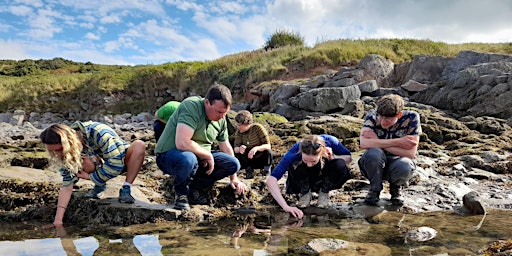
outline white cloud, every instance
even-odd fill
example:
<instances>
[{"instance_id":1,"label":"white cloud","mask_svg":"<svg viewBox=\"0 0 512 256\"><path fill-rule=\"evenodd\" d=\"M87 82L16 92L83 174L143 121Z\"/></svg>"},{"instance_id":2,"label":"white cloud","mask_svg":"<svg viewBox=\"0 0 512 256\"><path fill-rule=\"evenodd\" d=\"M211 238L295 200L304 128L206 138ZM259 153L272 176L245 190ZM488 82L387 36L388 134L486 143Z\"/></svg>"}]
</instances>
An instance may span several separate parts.
<instances>
[{"instance_id":1,"label":"white cloud","mask_svg":"<svg viewBox=\"0 0 512 256\"><path fill-rule=\"evenodd\" d=\"M100 40L101 37L97 35L90 32L88 32L85 36L85 38L92 40Z\"/></svg>"},{"instance_id":2,"label":"white cloud","mask_svg":"<svg viewBox=\"0 0 512 256\"><path fill-rule=\"evenodd\" d=\"M31 14L32 14L32 8L29 7L24 5L20 5L18 6L9 6L8 8L11 13L17 16L27 16Z\"/></svg>"},{"instance_id":3,"label":"white cloud","mask_svg":"<svg viewBox=\"0 0 512 256\"><path fill-rule=\"evenodd\" d=\"M16 0L13 2L26 5L31 6L38 8L43 7L44 5L42 1L43 0Z\"/></svg>"},{"instance_id":4,"label":"white cloud","mask_svg":"<svg viewBox=\"0 0 512 256\"><path fill-rule=\"evenodd\" d=\"M304 36L307 45L312 46L316 43L331 39L406 38L427 39L451 43L474 42L512 42L512 30L509 17L512 12L512 2L508 0L481 1L477 0L382 1L372 0L229 0L225 1L155 0L90 0L86 1L60 0L43 1L38 0L13 0L0 7L0 41L8 50L0 49L1 53L7 56L19 56L51 59L57 56L69 59L91 61L97 63L110 63L114 60L120 63L154 63L181 60L195 60L214 59L226 54L259 49L273 32L284 29ZM86 40L90 45L80 45Z\"/></svg>"},{"instance_id":5,"label":"white cloud","mask_svg":"<svg viewBox=\"0 0 512 256\"><path fill-rule=\"evenodd\" d=\"M100 18L100 22L104 24L116 23L120 23L122 20L119 14L110 14L110 15Z\"/></svg>"},{"instance_id":6,"label":"white cloud","mask_svg":"<svg viewBox=\"0 0 512 256\"><path fill-rule=\"evenodd\" d=\"M0 40L0 59L8 59L19 60L32 58L29 54L27 54L25 50L26 46L19 42L13 41L8 41Z\"/></svg>"}]
</instances>

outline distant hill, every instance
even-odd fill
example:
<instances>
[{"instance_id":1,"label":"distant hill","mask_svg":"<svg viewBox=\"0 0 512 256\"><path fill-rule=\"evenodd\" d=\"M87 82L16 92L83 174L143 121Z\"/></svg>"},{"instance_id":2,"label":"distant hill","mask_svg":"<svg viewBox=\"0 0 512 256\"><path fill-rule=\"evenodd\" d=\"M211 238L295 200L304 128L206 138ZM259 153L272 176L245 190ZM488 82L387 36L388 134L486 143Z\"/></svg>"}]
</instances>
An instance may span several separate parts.
<instances>
[{"instance_id":1,"label":"distant hill","mask_svg":"<svg viewBox=\"0 0 512 256\"><path fill-rule=\"evenodd\" d=\"M378 54L396 63L408 61L418 54L448 57L452 57L462 50L497 53L512 54L512 43L492 44L449 44L424 40L400 39L373 39L371 40L336 40L319 43L313 47L296 46L279 48L267 51L259 50L237 53L214 60L203 62L178 62L155 65L124 66L118 65L100 65L88 62L83 63L57 58L50 60L0 60L0 109L5 112L21 109L28 113L33 112L49 112L60 113L72 119L82 119L97 114L107 114L152 112L162 104L169 100L181 100L191 95L203 95L208 87L216 81L231 87L235 101L243 101L251 88L265 81L288 80L304 78L319 74L328 69L336 70L369 54Z\"/></svg>"}]
</instances>

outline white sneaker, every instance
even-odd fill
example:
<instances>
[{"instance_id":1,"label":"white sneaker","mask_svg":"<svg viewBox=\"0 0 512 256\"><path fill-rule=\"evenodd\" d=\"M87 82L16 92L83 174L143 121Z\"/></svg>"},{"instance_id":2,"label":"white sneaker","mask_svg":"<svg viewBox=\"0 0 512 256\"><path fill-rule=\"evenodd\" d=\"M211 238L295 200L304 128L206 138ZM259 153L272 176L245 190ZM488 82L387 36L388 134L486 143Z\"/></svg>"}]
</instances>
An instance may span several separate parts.
<instances>
[{"instance_id":1,"label":"white sneaker","mask_svg":"<svg viewBox=\"0 0 512 256\"><path fill-rule=\"evenodd\" d=\"M330 205L330 201L328 193L325 193L320 191L318 194L318 198L317 207L322 208L326 208Z\"/></svg>"},{"instance_id":2,"label":"white sneaker","mask_svg":"<svg viewBox=\"0 0 512 256\"><path fill-rule=\"evenodd\" d=\"M309 207L312 196L311 192L309 192L301 196L300 200L299 198L298 207L300 208L304 208Z\"/></svg>"}]
</instances>

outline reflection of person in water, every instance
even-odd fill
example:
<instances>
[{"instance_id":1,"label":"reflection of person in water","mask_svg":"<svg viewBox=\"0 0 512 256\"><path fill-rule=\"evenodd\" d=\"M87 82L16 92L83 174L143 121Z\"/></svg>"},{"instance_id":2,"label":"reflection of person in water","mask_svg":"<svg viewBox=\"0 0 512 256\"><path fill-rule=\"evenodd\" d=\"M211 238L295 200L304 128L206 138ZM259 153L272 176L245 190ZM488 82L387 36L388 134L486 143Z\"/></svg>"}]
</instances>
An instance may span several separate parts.
<instances>
[{"instance_id":1,"label":"reflection of person in water","mask_svg":"<svg viewBox=\"0 0 512 256\"><path fill-rule=\"evenodd\" d=\"M264 255L284 255L288 253L288 248L287 233L290 228L300 228L303 224L303 219L298 219L290 216L285 211L271 215L270 219L266 220L267 224L264 224L257 221L254 216L250 216L241 220L237 225L235 230L232 235L232 239L231 243L235 249L240 249L239 238L248 231L253 234L262 235L265 237L263 248L254 250L255 256L257 250Z\"/></svg>"},{"instance_id":2,"label":"reflection of person in water","mask_svg":"<svg viewBox=\"0 0 512 256\"><path fill-rule=\"evenodd\" d=\"M103 237L91 237L93 241L89 240L88 242L83 241L79 243L85 248L76 248L79 247L76 243L79 239L74 239L68 235L66 231L62 225L56 226L57 235L59 236L63 248L67 256L80 255L108 255L112 254L129 255L161 255L161 246L158 239L158 235L137 235L132 238L134 239L114 239L114 240ZM94 242L94 246L90 244ZM87 252L83 251L87 249Z\"/></svg>"},{"instance_id":3,"label":"reflection of person in water","mask_svg":"<svg viewBox=\"0 0 512 256\"><path fill-rule=\"evenodd\" d=\"M248 231L254 234L259 235L263 235L266 237L265 242L265 248L270 235L270 231L271 231L270 227L260 228L257 227L254 223L254 217L250 216L248 218L244 218L241 222L237 223L237 226L235 230L232 235L232 240L231 244L233 245L235 249L240 249L240 246L238 242L240 237L245 233Z\"/></svg>"},{"instance_id":4,"label":"reflection of person in water","mask_svg":"<svg viewBox=\"0 0 512 256\"><path fill-rule=\"evenodd\" d=\"M57 225L56 228L57 234L59 237L63 248L67 256L81 255L76 248L72 238L68 235L66 231L62 225Z\"/></svg>"}]
</instances>

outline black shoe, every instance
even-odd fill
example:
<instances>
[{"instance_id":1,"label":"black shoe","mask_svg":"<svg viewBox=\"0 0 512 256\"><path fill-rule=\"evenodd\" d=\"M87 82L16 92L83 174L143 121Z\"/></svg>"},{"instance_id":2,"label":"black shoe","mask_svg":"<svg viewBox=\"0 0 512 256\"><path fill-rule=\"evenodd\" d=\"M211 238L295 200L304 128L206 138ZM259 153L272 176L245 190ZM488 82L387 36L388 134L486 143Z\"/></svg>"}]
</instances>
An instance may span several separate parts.
<instances>
[{"instance_id":1,"label":"black shoe","mask_svg":"<svg viewBox=\"0 0 512 256\"><path fill-rule=\"evenodd\" d=\"M191 190L189 194L189 200L191 204L207 205L209 202L208 198L202 195L201 194L199 190Z\"/></svg>"},{"instance_id":2,"label":"black shoe","mask_svg":"<svg viewBox=\"0 0 512 256\"><path fill-rule=\"evenodd\" d=\"M271 166L264 166L264 167L261 172L262 176L267 176L269 174L271 170Z\"/></svg>"},{"instance_id":3,"label":"black shoe","mask_svg":"<svg viewBox=\"0 0 512 256\"><path fill-rule=\"evenodd\" d=\"M380 191L378 192L373 191L369 191L364 200L365 203L369 205L377 205L380 199L379 200Z\"/></svg>"},{"instance_id":4,"label":"black shoe","mask_svg":"<svg viewBox=\"0 0 512 256\"><path fill-rule=\"evenodd\" d=\"M246 179L250 179L254 178L254 171L251 167L247 167L246 169L245 167L245 177Z\"/></svg>"},{"instance_id":5,"label":"black shoe","mask_svg":"<svg viewBox=\"0 0 512 256\"><path fill-rule=\"evenodd\" d=\"M187 197L186 195L179 195L181 196L177 196L176 199L174 206L174 209L181 210L189 210L190 208Z\"/></svg>"},{"instance_id":6,"label":"black shoe","mask_svg":"<svg viewBox=\"0 0 512 256\"><path fill-rule=\"evenodd\" d=\"M400 186L390 184L390 191L391 197L390 202L391 200L392 205L402 205L404 204L404 200L400 192Z\"/></svg>"}]
</instances>

